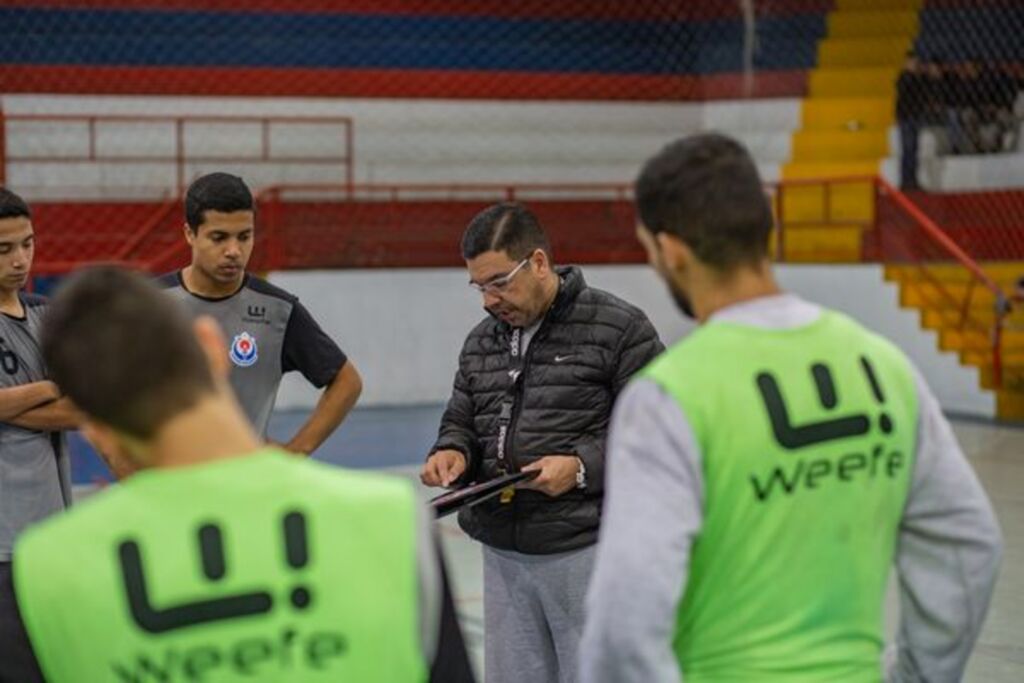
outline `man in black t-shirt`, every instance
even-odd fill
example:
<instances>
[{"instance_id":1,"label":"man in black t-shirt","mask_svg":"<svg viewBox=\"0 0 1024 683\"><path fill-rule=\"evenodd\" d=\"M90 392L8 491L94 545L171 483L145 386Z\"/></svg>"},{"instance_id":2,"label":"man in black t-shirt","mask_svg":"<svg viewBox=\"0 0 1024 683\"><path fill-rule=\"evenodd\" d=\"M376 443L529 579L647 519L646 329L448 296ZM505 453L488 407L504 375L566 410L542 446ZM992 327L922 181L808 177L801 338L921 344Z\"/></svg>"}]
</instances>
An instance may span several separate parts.
<instances>
[{"instance_id":1,"label":"man in black t-shirt","mask_svg":"<svg viewBox=\"0 0 1024 683\"><path fill-rule=\"evenodd\" d=\"M362 389L360 376L347 356L322 329L295 296L245 271L254 243L254 205L252 195L241 178L224 173L212 173L196 180L185 195L185 237L192 249L191 265L161 277L158 282L195 314L215 317L227 337L232 370L230 379L242 407L261 435L265 433L283 373L299 370L311 384L325 389L311 417L284 447L295 452L310 454L334 431L355 404Z\"/></svg>"}]
</instances>

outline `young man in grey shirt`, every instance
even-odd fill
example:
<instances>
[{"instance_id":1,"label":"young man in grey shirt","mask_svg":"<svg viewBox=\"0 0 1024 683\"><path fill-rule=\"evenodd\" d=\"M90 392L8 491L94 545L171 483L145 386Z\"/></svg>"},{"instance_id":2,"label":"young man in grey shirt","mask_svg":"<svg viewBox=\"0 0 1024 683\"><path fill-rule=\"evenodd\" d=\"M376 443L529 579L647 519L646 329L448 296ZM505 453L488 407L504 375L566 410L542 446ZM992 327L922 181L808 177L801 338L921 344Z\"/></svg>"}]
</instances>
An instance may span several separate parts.
<instances>
[{"instance_id":1,"label":"young man in grey shirt","mask_svg":"<svg viewBox=\"0 0 1024 683\"><path fill-rule=\"evenodd\" d=\"M752 161L741 145L721 136L707 134L674 143L648 162L637 183L638 235L682 310L700 321L701 327L658 359L625 390L616 405L609 441L608 494L595 571L588 593L588 618L582 648L583 682L718 680L877 680L882 674L881 608L890 565L896 566L900 588L901 622L894 655L885 673L887 681L959 681L984 619L1000 561L1002 539L991 506L926 383L897 348L845 317L779 290L766 257L772 215Z\"/></svg>"},{"instance_id":2,"label":"young man in grey shirt","mask_svg":"<svg viewBox=\"0 0 1024 683\"><path fill-rule=\"evenodd\" d=\"M194 315L208 315L216 319L227 336L232 370L230 381L243 408L259 434L265 435L283 373L298 370L311 384L325 390L310 418L284 447L290 451L310 454L337 428L355 404L362 389L361 379L352 362L322 329L295 296L245 271L255 240L255 215L253 197L242 179L225 173L213 173L195 180L185 196L185 237L193 251L191 265L161 277L158 282L174 297L183 302Z\"/></svg>"},{"instance_id":3,"label":"young man in grey shirt","mask_svg":"<svg viewBox=\"0 0 1024 683\"><path fill-rule=\"evenodd\" d=\"M29 278L34 254L35 236L29 207L19 196L4 188L0 188L0 661L13 680L31 680L19 677L28 649L17 625L10 576L14 541L25 528L67 507L71 501L70 468L63 430L77 426L77 414L54 383L49 380L39 345L40 325L47 307L46 299L22 291Z\"/></svg>"}]
</instances>

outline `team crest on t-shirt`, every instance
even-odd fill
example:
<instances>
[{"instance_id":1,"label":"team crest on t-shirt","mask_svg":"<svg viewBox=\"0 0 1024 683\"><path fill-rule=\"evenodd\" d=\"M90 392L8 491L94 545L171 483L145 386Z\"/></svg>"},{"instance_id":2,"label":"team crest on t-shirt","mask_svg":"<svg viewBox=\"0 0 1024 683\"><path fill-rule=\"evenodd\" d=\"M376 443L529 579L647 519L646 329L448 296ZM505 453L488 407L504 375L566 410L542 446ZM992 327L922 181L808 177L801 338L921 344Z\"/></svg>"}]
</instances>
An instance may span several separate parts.
<instances>
[{"instance_id":1,"label":"team crest on t-shirt","mask_svg":"<svg viewBox=\"0 0 1024 683\"><path fill-rule=\"evenodd\" d=\"M256 339L247 332L243 332L234 337L231 345L229 354L233 363L241 367L248 367L254 365L258 360L258 351Z\"/></svg>"}]
</instances>

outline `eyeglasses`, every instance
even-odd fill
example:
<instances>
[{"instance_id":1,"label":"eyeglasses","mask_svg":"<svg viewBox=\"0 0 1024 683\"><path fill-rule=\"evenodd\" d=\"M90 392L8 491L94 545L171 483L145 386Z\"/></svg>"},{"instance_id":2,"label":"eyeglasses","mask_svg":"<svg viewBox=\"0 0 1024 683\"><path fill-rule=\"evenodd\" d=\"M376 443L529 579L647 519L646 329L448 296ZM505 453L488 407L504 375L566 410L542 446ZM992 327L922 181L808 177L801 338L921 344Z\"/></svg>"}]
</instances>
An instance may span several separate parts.
<instances>
[{"instance_id":1,"label":"eyeglasses","mask_svg":"<svg viewBox=\"0 0 1024 683\"><path fill-rule=\"evenodd\" d=\"M471 281L469 284L472 288L482 293L490 293L494 294L502 292L508 287L515 276L529 261L529 256L520 262L512 271L505 275L494 278L482 284Z\"/></svg>"}]
</instances>

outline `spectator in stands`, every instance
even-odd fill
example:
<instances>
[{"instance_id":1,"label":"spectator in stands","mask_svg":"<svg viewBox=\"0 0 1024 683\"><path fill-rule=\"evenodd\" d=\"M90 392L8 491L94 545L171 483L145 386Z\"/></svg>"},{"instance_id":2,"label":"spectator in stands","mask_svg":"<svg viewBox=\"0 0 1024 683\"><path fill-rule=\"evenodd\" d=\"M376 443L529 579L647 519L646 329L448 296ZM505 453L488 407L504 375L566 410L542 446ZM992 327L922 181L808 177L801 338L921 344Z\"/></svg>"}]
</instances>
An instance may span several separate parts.
<instances>
[{"instance_id":1,"label":"spectator in stands","mask_svg":"<svg viewBox=\"0 0 1024 683\"><path fill-rule=\"evenodd\" d=\"M955 154L972 154L978 151L977 133L978 123L978 109L980 102L978 77L980 71L976 61L967 61L952 65L944 71L943 94L946 117L946 126L951 152Z\"/></svg>"},{"instance_id":2,"label":"spectator in stands","mask_svg":"<svg viewBox=\"0 0 1024 683\"><path fill-rule=\"evenodd\" d=\"M896 114L900 131L901 148L900 187L905 190L918 190L920 187L917 176L918 160L918 140L921 127L924 122L928 100L928 84L917 55L912 52L908 52L897 86Z\"/></svg>"},{"instance_id":3,"label":"spectator in stands","mask_svg":"<svg viewBox=\"0 0 1024 683\"><path fill-rule=\"evenodd\" d=\"M664 349L644 312L606 292L587 286L579 267L554 267L548 239L533 213L519 203L501 203L485 209L472 220L463 237L462 250L473 286L481 292L488 316L469 333L461 354L452 395L442 418L439 435L420 476L428 486L448 486L457 482L486 481L517 470L541 473L521 490L509 490L502 497L460 512L459 523L468 534L484 544L485 680L489 683L576 683L577 649L583 626L583 598L593 563L604 490L605 436L614 399L632 376Z\"/></svg>"},{"instance_id":4,"label":"spectator in stands","mask_svg":"<svg viewBox=\"0 0 1024 683\"><path fill-rule=\"evenodd\" d=\"M921 61L921 68L924 79L924 94L925 98L924 111L924 120L926 125L940 127L945 125L945 111L942 93L944 78L944 66L940 59Z\"/></svg>"},{"instance_id":5,"label":"spectator in stands","mask_svg":"<svg viewBox=\"0 0 1024 683\"><path fill-rule=\"evenodd\" d=\"M1017 94L1017 85L1015 80L1006 69L999 65L989 63L982 66L978 81L980 94L979 121L979 143L981 152L996 153L1009 149L1012 142L1011 132L1016 127L1013 110Z\"/></svg>"}]
</instances>

